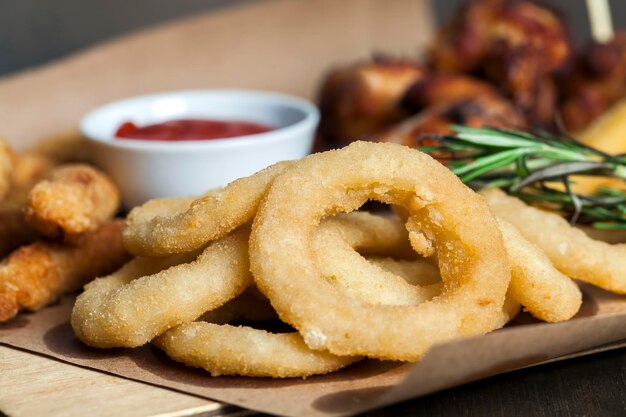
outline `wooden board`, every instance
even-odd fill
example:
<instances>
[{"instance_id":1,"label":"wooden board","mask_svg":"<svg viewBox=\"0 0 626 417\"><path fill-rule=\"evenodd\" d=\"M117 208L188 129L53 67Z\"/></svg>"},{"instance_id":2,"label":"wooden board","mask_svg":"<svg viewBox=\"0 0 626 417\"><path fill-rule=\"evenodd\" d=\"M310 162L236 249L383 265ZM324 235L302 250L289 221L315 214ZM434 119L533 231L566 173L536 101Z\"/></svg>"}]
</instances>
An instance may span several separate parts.
<instances>
[{"instance_id":1,"label":"wooden board","mask_svg":"<svg viewBox=\"0 0 626 417\"><path fill-rule=\"evenodd\" d=\"M71 365L45 357L0 345L0 414L15 417L39 416L54 417L80 417L88 415L92 417L104 416L129 417L153 416L168 417L187 416L217 412L226 408L220 403L86 369Z\"/></svg>"}]
</instances>

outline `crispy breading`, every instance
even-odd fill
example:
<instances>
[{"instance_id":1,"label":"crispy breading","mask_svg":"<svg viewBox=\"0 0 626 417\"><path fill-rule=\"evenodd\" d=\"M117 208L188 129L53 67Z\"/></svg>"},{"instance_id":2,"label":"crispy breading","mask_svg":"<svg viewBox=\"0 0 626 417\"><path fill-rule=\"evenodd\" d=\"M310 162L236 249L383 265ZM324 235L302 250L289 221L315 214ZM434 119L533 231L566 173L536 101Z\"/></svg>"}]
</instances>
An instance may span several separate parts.
<instances>
[{"instance_id":1,"label":"crispy breading","mask_svg":"<svg viewBox=\"0 0 626 417\"><path fill-rule=\"evenodd\" d=\"M79 288L94 277L112 272L128 260L129 256L123 247L121 231L123 226L123 221L117 220L106 224L94 232L85 234L74 244L39 241L16 250L0 263L0 322L5 321L15 316L20 309L36 311L53 302L62 294Z\"/></svg>"},{"instance_id":2,"label":"crispy breading","mask_svg":"<svg viewBox=\"0 0 626 417\"><path fill-rule=\"evenodd\" d=\"M544 252L556 269L568 276L579 280L619 294L626 294L626 278L624 271L626 267L625 256L626 245L622 244L611 245L605 242L592 239L582 231L575 228L566 220L557 213L545 211L528 205L516 197L510 196L497 188L480 191L492 210L498 217L507 221L517 228L521 235Z\"/></svg>"},{"instance_id":3,"label":"crispy breading","mask_svg":"<svg viewBox=\"0 0 626 417\"><path fill-rule=\"evenodd\" d=\"M73 164L60 166L52 174L49 180L44 180L35 185L28 194L24 210L25 218L29 225L43 235L52 238L71 237L95 230L102 224L113 217L119 206L120 197L116 186L105 174L90 166L82 164Z\"/></svg>"}]
</instances>

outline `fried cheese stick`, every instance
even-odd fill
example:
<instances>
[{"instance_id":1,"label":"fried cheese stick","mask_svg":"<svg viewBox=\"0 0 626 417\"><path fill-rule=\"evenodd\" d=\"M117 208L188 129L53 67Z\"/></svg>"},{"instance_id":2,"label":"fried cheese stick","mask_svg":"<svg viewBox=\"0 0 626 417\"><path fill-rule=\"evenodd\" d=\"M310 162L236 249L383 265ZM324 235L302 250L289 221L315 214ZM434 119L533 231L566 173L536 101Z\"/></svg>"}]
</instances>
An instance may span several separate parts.
<instances>
[{"instance_id":1,"label":"fried cheese stick","mask_svg":"<svg viewBox=\"0 0 626 417\"><path fill-rule=\"evenodd\" d=\"M20 309L36 311L53 302L65 292L76 290L95 277L109 273L120 267L130 258L123 247L121 230L123 226L123 221L117 220L106 224L96 231L84 235L74 244L40 241L20 248L12 253L0 263L0 322L5 321L15 316Z\"/></svg>"},{"instance_id":2,"label":"fried cheese stick","mask_svg":"<svg viewBox=\"0 0 626 417\"><path fill-rule=\"evenodd\" d=\"M68 237L72 238L77 235L96 230L99 226L113 217L119 206L119 192L113 182L103 173L92 167L82 164L72 164L62 166L54 170L49 180L44 180L35 185L28 194L24 210L25 219L29 225L43 235L51 238Z\"/></svg>"}]
</instances>

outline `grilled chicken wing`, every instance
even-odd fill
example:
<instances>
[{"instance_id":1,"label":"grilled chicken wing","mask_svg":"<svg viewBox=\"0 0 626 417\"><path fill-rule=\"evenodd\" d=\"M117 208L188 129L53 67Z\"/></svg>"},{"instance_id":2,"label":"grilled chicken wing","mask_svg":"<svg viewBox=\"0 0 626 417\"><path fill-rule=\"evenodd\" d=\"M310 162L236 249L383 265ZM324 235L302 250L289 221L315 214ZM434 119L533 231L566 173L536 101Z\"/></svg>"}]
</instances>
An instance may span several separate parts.
<instances>
[{"instance_id":1,"label":"grilled chicken wing","mask_svg":"<svg viewBox=\"0 0 626 417\"><path fill-rule=\"evenodd\" d=\"M423 134L451 134L450 125L457 124L475 127L489 126L494 127L526 127L526 122L524 117L510 101L498 93L494 88L483 82L462 76L460 80L450 81L450 75L431 76L432 81L426 80L411 89L403 101L404 105L412 110L420 112L376 137L378 141L400 143L411 147L430 146L436 144L432 138L424 137ZM442 85L441 93L437 94L436 85ZM465 84L466 88L454 88ZM459 93L454 97L454 90Z\"/></svg>"},{"instance_id":2,"label":"grilled chicken wing","mask_svg":"<svg viewBox=\"0 0 626 417\"><path fill-rule=\"evenodd\" d=\"M565 69L571 60L571 41L562 17L552 9L532 1L510 0L473 0L467 2L440 32L430 54L431 65L435 71L470 73L490 81L501 88L502 93L511 98L514 104L522 111L532 125L548 127L554 123L557 103L557 97L554 82L555 74Z\"/></svg>"},{"instance_id":3,"label":"grilled chicken wing","mask_svg":"<svg viewBox=\"0 0 626 417\"><path fill-rule=\"evenodd\" d=\"M338 147L349 143L354 140L368 138L373 134L382 130L407 117L406 113L398 104L409 86L424 76L426 72L423 66L413 61L380 57L376 57L368 62L363 62L347 67L337 68L328 74L322 85L319 97L319 104L322 116L320 128L320 134L331 147Z\"/></svg>"}]
</instances>

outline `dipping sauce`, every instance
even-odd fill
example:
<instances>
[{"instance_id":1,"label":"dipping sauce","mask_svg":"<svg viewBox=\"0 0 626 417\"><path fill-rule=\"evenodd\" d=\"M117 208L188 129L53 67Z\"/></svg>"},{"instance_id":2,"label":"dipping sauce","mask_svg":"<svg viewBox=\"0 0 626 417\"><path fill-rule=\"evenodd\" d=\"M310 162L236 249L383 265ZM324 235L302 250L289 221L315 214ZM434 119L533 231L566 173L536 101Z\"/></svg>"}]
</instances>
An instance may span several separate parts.
<instances>
[{"instance_id":1,"label":"dipping sauce","mask_svg":"<svg viewBox=\"0 0 626 417\"><path fill-rule=\"evenodd\" d=\"M173 141L206 140L228 138L250 135L267 132L273 130L272 127L252 122L232 120L190 119L180 119L140 127L131 122L125 122L118 128L115 135L117 139L126 139L160 141Z\"/></svg>"}]
</instances>

